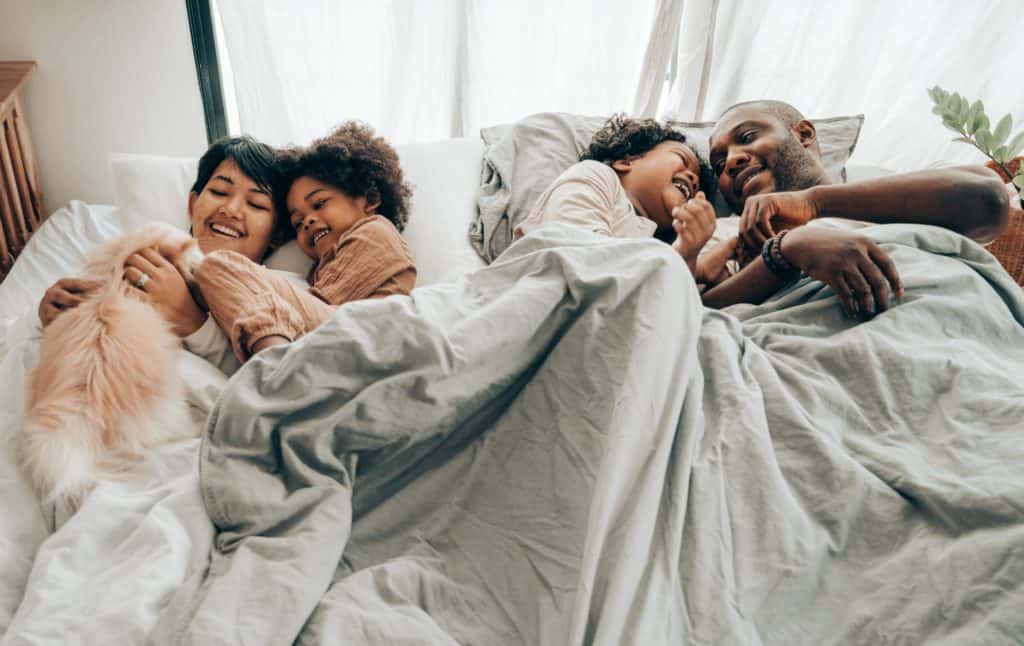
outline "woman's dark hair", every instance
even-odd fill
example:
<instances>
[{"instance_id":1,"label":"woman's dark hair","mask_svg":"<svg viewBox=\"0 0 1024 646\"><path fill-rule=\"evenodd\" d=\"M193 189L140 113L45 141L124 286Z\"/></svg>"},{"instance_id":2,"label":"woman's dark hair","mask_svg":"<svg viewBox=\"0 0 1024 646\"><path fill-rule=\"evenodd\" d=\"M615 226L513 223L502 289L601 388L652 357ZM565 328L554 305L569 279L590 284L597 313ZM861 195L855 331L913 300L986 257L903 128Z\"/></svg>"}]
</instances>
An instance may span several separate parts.
<instances>
[{"instance_id":1,"label":"woman's dark hair","mask_svg":"<svg viewBox=\"0 0 1024 646\"><path fill-rule=\"evenodd\" d=\"M271 193L276 182L277 170L274 151L271 147L248 136L221 138L213 143L199 160L197 175L191 191L197 194L201 193L217 168L224 160L230 158L238 165L239 169L253 180L257 185Z\"/></svg>"},{"instance_id":2,"label":"woman's dark hair","mask_svg":"<svg viewBox=\"0 0 1024 646\"><path fill-rule=\"evenodd\" d=\"M370 202L380 202L376 212L391 221L399 231L403 230L408 218L409 204L412 192L410 187L405 181L397 153L387 140L374 134L372 128L359 122L348 121L327 136L316 140L308 147L300 147L284 150L278 153L279 185L273 193L281 213L287 213L286 198L291 185L298 177L310 177L335 187L353 198L364 197Z\"/></svg>"},{"instance_id":3,"label":"woman's dark hair","mask_svg":"<svg viewBox=\"0 0 1024 646\"><path fill-rule=\"evenodd\" d=\"M203 191L218 166L227 159L233 160L240 170L271 195L275 207L273 240L276 246L292 237L293 232L285 211L278 209L274 191L279 182L278 178L279 174L274 149L267 145L248 136L222 138L212 144L199 160L196 179L190 190L197 195Z\"/></svg>"},{"instance_id":4,"label":"woman's dark hair","mask_svg":"<svg viewBox=\"0 0 1024 646\"><path fill-rule=\"evenodd\" d=\"M616 161L643 155L664 141L675 141L686 144L687 140L686 135L674 126L673 122L661 123L653 119L642 119L630 118L623 114L615 114L594 135L586 151L581 155L580 160L593 160L609 165ZM701 153L691 146L698 160L700 188L709 200L717 190L717 177L709 163Z\"/></svg>"}]
</instances>

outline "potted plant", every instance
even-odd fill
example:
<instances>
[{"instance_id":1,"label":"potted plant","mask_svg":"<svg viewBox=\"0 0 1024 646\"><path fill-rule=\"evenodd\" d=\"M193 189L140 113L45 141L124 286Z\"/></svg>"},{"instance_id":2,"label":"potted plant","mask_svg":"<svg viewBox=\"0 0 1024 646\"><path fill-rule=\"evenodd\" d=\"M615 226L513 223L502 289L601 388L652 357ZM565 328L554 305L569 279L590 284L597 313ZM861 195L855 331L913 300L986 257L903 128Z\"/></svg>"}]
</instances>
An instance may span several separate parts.
<instances>
[{"instance_id":1,"label":"potted plant","mask_svg":"<svg viewBox=\"0 0 1024 646\"><path fill-rule=\"evenodd\" d=\"M986 165L1001 176L1004 182L1011 183L1024 199L1024 157L1018 156L1024 148L1024 130L1010 137L1013 125L1011 115L1007 114L999 120L993 129L981 99L972 103L957 93L951 94L936 85L927 91L934 104L932 112L941 118L944 126L958 135L954 140L972 145L989 159ZM1019 284L1024 285L1024 211L1012 208L1009 226L997 239L988 245L988 250L995 255Z\"/></svg>"}]
</instances>

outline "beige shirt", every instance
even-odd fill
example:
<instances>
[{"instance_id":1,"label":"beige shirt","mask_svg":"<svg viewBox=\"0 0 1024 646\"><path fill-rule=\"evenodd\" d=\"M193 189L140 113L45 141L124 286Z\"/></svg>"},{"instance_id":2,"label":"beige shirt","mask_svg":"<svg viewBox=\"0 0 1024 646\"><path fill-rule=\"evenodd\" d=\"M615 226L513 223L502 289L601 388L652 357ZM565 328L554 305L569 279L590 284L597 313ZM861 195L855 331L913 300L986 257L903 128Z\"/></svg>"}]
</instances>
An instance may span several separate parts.
<instances>
[{"instance_id":1,"label":"beige shirt","mask_svg":"<svg viewBox=\"0 0 1024 646\"><path fill-rule=\"evenodd\" d=\"M651 238L657 228L654 222L639 215L634 208L621 184L617 174L612 168L599 162L588 160L573 165L559 176L539 198L529 215L515 230L515 239L555 221L582 227L603 235L616 238Z\"/></svg>"}]
</instances>

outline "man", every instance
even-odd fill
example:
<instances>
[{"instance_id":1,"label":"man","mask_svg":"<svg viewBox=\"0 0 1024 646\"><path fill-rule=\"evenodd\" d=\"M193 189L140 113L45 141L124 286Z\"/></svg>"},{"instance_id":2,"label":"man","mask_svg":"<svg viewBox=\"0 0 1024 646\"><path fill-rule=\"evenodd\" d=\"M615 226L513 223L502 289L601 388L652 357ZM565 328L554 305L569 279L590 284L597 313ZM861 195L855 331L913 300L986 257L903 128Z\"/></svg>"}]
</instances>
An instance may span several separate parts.
<instances>
[{"instance_id":1,"label":"man","mask_svg":"<svg viewBox=\"0 0 1024 646\"><path fill-rule=\"evenodd\" d=\"M1009 211L1008 197L997 177L982 167L960 167L907 173L870 181L839 185L832 184L823 167L814 125L793 107L780 101L757 101L735 104L722 115L710 137L710 161L724 198L741 215L739 228L740 242L755 254L782 229L794 229L820 217L835 217L877 224L898 222L942 226L984 243L994 239L1007 224ZM886 308L888 300L886 281L891 262L878 248L847 232L846 239L803 232L787 239L786 244L802 242L801 250L812 247L818 237L846 255L842 268L835 257L817 253L813 265L832 262L831 281L807 272L833 286L844 306L853 302L863 317ZM758 263L754 263L704 295L710 306L761 300L786 283ZM850 251L851 240L862 242L858 251Z\"/></svg>"}]
</instances>

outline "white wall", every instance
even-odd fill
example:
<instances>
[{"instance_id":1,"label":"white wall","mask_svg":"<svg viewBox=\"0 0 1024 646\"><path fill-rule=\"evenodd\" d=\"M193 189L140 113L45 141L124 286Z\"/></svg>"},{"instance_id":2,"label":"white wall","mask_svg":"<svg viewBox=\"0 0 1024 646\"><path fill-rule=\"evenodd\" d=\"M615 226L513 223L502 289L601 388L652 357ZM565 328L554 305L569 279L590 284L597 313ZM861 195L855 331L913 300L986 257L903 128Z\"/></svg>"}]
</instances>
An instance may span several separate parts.
<instances>
[{"instance_id":1,"label":"white wall","mask_svg":"<svg viewBox=\"0 0 1024 646\"><path fill-rule=\"evenodd\" d=\"M47 211L52 212L72 199L110 204L115 200L107 161L110 152L129 152L198 157L206 148L205 128L184 0L0 0L0 60L37 60L38 66L26 87L26 110L37 154Z\"/></svg>"}]
</instances>

